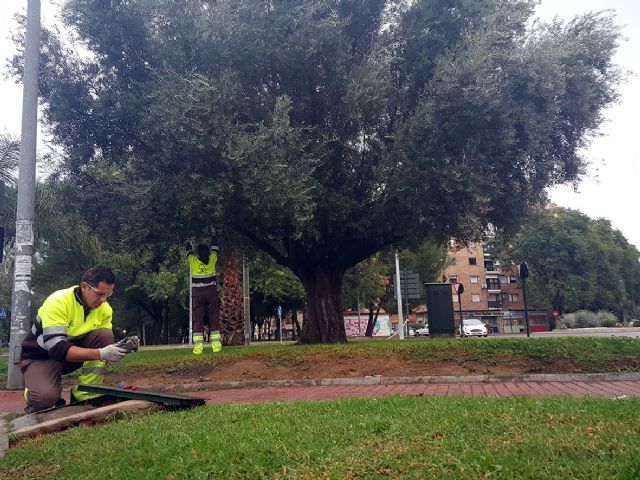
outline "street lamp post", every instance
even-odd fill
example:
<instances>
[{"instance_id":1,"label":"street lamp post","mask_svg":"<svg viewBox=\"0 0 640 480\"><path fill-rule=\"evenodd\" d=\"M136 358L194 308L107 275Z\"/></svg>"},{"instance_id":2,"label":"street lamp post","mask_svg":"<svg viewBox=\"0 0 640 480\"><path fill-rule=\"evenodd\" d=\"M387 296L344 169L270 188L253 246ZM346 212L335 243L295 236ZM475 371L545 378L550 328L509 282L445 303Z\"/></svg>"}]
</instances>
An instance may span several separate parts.
<instances>
[{"instance_id":1,"label":"street lamp post","mask_svg":"<svg viewBox=\"0 0 640 480\"><path fill-rule=\"evenodd\" d=\"M31 313L31 285L32 259L34 251L34 233L33 229L35 212L35 174L37 131L38 73L40 46L40 0L29 0L27 10L27 26L25 46L25 55L20 157L17 199L15 244L16 248L12 302L12 318L10 330L10 344L7 385L7 389L19 389L23 387L23 378L19 367L22 341L27 336Z\"/></svg>"}]
</instances>

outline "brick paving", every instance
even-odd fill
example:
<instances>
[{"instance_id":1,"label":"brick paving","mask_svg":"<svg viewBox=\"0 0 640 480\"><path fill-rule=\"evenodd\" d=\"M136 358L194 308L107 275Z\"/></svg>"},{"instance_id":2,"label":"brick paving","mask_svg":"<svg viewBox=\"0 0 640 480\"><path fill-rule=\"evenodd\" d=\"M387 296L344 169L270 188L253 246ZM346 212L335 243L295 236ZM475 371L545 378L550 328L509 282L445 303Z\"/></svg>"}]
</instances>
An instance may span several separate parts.
<instances>
[{"instance_id":1,"label":"brick paving","mask_svg":"<svg viewBox=\"0 0 640 480\"><path fill-rule=\"evenodd\" d=\"M623 396L640 398L640 381L623 381L562 381L548 382L525 381L474 383L465 382L455 383L402 384L392 385L337 385L325 386L245 388L211 391L202 391L183 394L205 398L208 403L247 403L269 401L321 400L344 398L381 397L390 395L419 396L503 397L524 396L534 397L553 396L614 398ZM18 413L23 411L24 399L21 391L0 391L0 413Z\"/></svg>"}]
</instances>

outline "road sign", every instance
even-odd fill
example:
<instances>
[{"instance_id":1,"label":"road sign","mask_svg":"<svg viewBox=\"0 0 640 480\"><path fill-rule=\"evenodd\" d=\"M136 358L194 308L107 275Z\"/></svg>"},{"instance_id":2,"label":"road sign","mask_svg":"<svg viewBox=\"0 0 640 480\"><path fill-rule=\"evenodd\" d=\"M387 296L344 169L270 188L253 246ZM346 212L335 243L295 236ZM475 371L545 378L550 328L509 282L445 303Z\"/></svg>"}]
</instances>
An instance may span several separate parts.
<instances>
[{"instance_id":1,"label":"road sign","mask_svg":"<svg viewBox=\"0 0 640 480\"><path fill-rule=\"evenodd\" d=\"M400 273L400 282L401 292L403 299L421 299L423 294L423 288L420 281L419 274L415 272L405 270ZM397 298L397 291L395 287L397 284L397 279L395 273L393 276L394 294L394 298Z\"/></svg>"}]
</instances>

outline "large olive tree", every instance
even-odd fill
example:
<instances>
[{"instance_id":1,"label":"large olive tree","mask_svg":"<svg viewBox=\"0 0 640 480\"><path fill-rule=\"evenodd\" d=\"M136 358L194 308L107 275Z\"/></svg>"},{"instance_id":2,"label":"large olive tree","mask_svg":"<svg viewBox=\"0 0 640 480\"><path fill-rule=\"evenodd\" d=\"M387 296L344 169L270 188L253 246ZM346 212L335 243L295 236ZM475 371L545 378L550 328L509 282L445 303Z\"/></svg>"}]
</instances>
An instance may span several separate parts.
<instances>
[{"instance_id":1,"label":"large olive tree","mask_svg":"<svg viewBox=\"0 0 640 480\"><path fill-rule=\"evenodd\" d=\"M65 171L82 188L94 189L96 201L81 210L106 237L116 228L121 239L151 242L179 239L203 232L211 222L220 222L246 237L299 277L307 293L302 342L346 342L340 291L345 270L386 247L416 236L473 238L490 222L498 228L513 228L530 205L541 202L547 186L576 179L585 166L578 152L602 121L601 111L616 99L615 88L620 74L611 61L619 34L609 14L588 13L568 23L530 24L535 2L528 0L316 0L298 1L222 0L66 0L63 18L94 56L83 59L68 51L54 34L47 32L40 89L54 138L66 149ZM98 167L102 173L98 182L93 173Z\"/></svg>"}]
</instances>

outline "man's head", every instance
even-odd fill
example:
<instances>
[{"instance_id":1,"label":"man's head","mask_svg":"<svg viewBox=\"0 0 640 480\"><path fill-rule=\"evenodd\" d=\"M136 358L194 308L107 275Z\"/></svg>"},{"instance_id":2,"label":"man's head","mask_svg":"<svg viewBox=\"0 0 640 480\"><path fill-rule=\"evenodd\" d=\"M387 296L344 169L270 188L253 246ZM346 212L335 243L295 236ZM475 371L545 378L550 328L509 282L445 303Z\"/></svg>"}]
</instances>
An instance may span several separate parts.
<instances>
[{"instance_id":1,"label":"man's head","mask_svg":"<svg viewBox=\"0 0 640 480\"><path fill-rule=\"evenodd\" d=\"M208 264L210 257L210 253L211 251L209 246L205 244L199 244L197 247L197 255L199 260L203 263Z\"/></svg>"},{"instance_id":2,"label":"man's head","mask_svg":"<svg viewBox=\"0 0 640 480\"><path fill-rule=\"evenodd\" d=\"M106 301L112 295L115 283L115 276L110 268L102 266L95 266L86 271L83 277L80 285L82 301L87 306L91 308L96 308Z\"/></svg>"}]
</instances>

